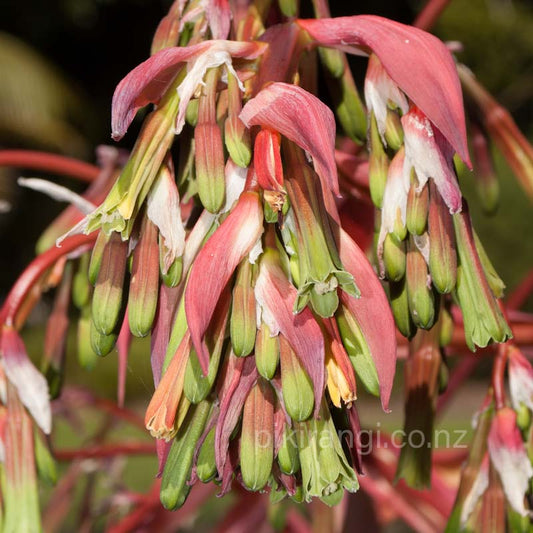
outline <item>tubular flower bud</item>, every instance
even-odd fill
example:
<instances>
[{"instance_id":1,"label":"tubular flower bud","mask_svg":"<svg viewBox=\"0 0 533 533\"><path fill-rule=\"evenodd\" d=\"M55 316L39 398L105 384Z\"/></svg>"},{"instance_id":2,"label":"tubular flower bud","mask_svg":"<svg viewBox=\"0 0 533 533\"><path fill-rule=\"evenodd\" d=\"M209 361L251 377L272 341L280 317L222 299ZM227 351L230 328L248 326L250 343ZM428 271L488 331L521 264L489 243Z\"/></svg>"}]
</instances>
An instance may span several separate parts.
<instances>
[{"instance_id":1,"label":"tubular flower bud","mask_svg":"<svg viewBox=\"0 0 533 533\"><path fill-rule=\"evenodd\" d=\"M383 260L385 271L385 275L388 280L396 282L401 280L405 276L406 270L406 257L405 242L399 240L394 234L390 233L385 237L383 245Z\"/></svg>"},{"instance_id":2,"label":"tubular flower bud","mask_svg":"<svg viewBox=\"0 0 533 533\"><path fill-rule=\"evenodd\" d=\"M370 126L369 138L370 144L369 165L368 169L370 192L373 203L379 208L383 208L383 199L386 186L388 170L389 170L389 160L382 143L374 113L372 111L369 118Z\"/></svg>"},{"instance_id":3,"label":"tubular flower bud","mask_svg":"<svg viewBox=\"0 0 533 533\"><path fill-rule=\"evenodd\" d=\"M218 69L212 69L206 72L205 93L200 96L198 122L195 128L195 154L196 176L199 196L202 203L207 210L213 213L217 213L224 203L225 191L224 157L221 132L216 120L216 87L219 76Z\"/></svg>"},{"instance_id":4,"label":"tubular flower bud","mask_svg":"<svg viewBox=\"0 0 533 533\"><path fill-rule=\"evenodd\" d=\"M283 336L279 336L282 390L285 408L287 412L293 420L298 421L306 420L312 413L314 404L312 383L287 340Z\"/></svg>"},{"instance_id":5,"label":"tubular flower bud","mask_svg":"<svg viewBox=\"0 0 533 533\"><path fill-rule=\"evenodd\" d=\"M215 451L214 447L215 437L215 428L213 427L207 435L200 448L196 465L196 474L201 481L205 483L212 479L216 473Z\"/></svg>"},{"instance_id":6,"label":"tubular flower bud","mask_svg":"<svg viewBox=\"0 0 533 533\"><path fill-rule=\"evenodd\" d=\"M60 395L63 379L65 351L69 323L68 316L68 307L71 294L72 282L73 277L72 270L72 265L67 263L55 298L53 310L48 321L47 325L44 348L44 356L41 369L47 378L51 397L54 399Z\"/></svg>"},{"instance_id":7,"label":"tubular flower bud","mask_svg":"<svg viewBox=\"0 0 533 533\"><path fill-rule=\"evenodd\" d=\"M388 146L393 150L397 151L402 147L404 139L404 135L403 130L398 112L389 108L387 109L387 113L385 125L385 139Z\"/></svg>"},{"instance_id":8,"label":"tubular flower bud","mask_svg":"<svg viewBox=\"0 0 533 533\"><path fill-rule=\"evenodd\" d=\"M406 266L406 273L407 293L410 311L413 322L416 326L424 329L428 329L433 325L435 317L435 299L431 287L431 283L426 262L422 254L411 237L408 247Z\"/></svg>"},{"instance_id":9,"label":"tubular flower bud","mask_svg":"<svg viewBox=\"0 0 533 533\"><path fill-rule=\"evenodd\" d=\"M230 333L233 350L236 356L246 356L250 354L254 348L256 333L256 303L252 284L253 280L253 268L247 257L238 268L232 296L232 304L230 324Z\"/></svg>"},{"instance_id":10,"label":"tubular flower bud","mask_svg":"<svg viewBox=\"0 0 533 533\"><path fill-rule=\"evenodd\" d=\"M211 403L205 400L189 411L186 419L172 444L165 466L162 477L160 497L162 505L169 510L178 509L185 501L191 488L187 483L190 478L195 449L202 434L211 409Z\"/></svg>"},{"instance_id":11,"label":"tubular flower bud","mask_svg":"<svg viewBox=\"0 0 533 533\"><path fill-rule=\"evenodd\" d=\"M161 380L158 385L149 405L146 412L145 419L145 423L147 428L154 437L169 441L175 436L179 428L177 425L177 410L182 396L186 367L191 345L190 335L187 331L172 360L166 369Z\"/></svg>"},{"instance_id":12,"label":"tubular flower bud","mask_svg":"<svg viewBox=\"0 0 533 533\"><path fill-rule=\"evenodd\" d=\"M11 384L7 384L7 413L6 422L2 437L5 456L3 460L2 499L3 508L2 525L4 531L41 531L38 492L34 452L34 440L31 421L18 397L16 390Z\"/></svg>"},{"instance_id":13,"label":"tubular flower bud","mask_svg":"<svg viewBox=\"0 0 533 533\"><path fill-rule=\"evenodd\" d=\"M406 338L411 339L415 333L417 329L412 319L409 307L409 302L407 286L408 286L407 279L405 278L398 282L390 282L390 290L391 308L394 316L395 322L399 330Z\"/></svg>"},{"instance_id":14,"label":"tubular flower bud","mask_svg":"<svg viewBox=\"0 0 533 533\"><path fill-rule=\"evenodd\" d=\"M129 288L128 309L128 317L130 330L135 336L142 337L149 334L156 313L159 282L159 249L157 239L157 231L155 226L146 216L142 222L140 239L133 253L132 271Z\"/></svg>"},{"instance_id":15,"label":"tubular flower bud","mask_svg":"<svg viewBox=\"0 0 533 533\"><path fill-rule=\"evenodd\" d=\"M380 231L378 240L377 253L380 266L380 274L384 276L383 255L383 244L387 234L392 233L401 241L404 239L407 233L406 224L407 202L409 187L408 175L404 171L404 151L400 150L394 157L388 170L387 181L383 197L383 205Z\"/></svg>"},{"instance_id":16,"label":"tubular flower bud","mask_svg":"<svg viewBox=\"0 0 533 533\"><path fill-rule=\"evenodd\" d=\"M267 379L272 379L276 372L279 361L279 344L277 335L272 335L269 326L262 320L258 329L255 344L255 350L254 355L257 368L260 375Z\"/></svg>"},{"instance_id":17,"label":"tubular flower bud","mask_svg":"<svg viewBox=\"0 0 533 533\"><path fill-rule=\"evenodd\" d=\"M315 185L312 181L313 176L312 171L302 160L302 155L296 147L289 147L290 159L289 167L291 174L291 179L286 184L295 220L294 230L298 247L299 273L299 285L298 298L295 304L295 311L299 313L308 302L316 313L325 318L333 316L338 304L337 286L355 297L357 290L353 277L343 268L334 243L330 237L331 231L319 210L317 193Z\"/></svg>"},{"instance_id":18,"label":"tubular flower bud","mask_svg":"<svg viewBox=\"0 0 533 533\"><path fill-rule=\"evenodd\" d=\"M453 229L453 221L447 210L442 198L434 186L430 184L430 198L428 224L429 240L430 249L429 252L429 269L433 284L439 292L445 294L451 292L455 287L457 275L457 257L456 252L455 237Z\"/></svg>"},{"instance_id":19,"label":"tubular flower bud","mask_svg":"<svg viewBox=\"0 0 533 533\"><path fill-rule=\"evenodd\" d=\"M454 216L454 224L458 253L458 270L456 294L463 313L466 343L474 351L475 346L484 347L492 341L503 342L512 336L511 331L500 310L493 293L490 288L476 248L467 207L465 202L463 206L463 212Z\"/></svg>"},{"instance_id":20,"label":"tubular flower bud","mask_svg":"<svg viewBox=\"0 0 533 533\"><path fill-rule=\"evenodd\" d=\"M266 484L270 476L274 454L274 424L273 420L274 412L273 402L274 398L272 387L267 381L260 378L248 395L244 405L240 449L240 465L244 485L251 490L256 491L261 490Z\"/></svg>"},{"instance_id":21,"label":"tubular flower bud","mask_svg":"<svg viewBox=\"0 0 533 533\"><path fill-rule=\"evenodd\" d=\"M431 456L433 433L433 426L438 390L439 371L442 361L439 345L439 325L437 324L429 331L419 330L416 335L410 343L410 353L405 369L406 394L404 432L405 437L412 435L416 430L423 441L423 446L413 445L411 438L405 439L401 450L396 477L405 479L408 485L419 489L430 485L431 477Z\"/></svg>"},{"instance_id":22,"label":"tubular flower bud","mask_svg":"<svg viewBox=\"0 0 533 533\"><path fill-rule=\"evenodd\" d=\"M406 225L409 232L414 235L420 235L424 233L426 229L428 216L429 188L427 184L420 189L416 186L416 178L411 183L407 200Z\"/></svg>"},{"instance_id":23,"label":"tubular flower bud","mask_svg":"<svg viewBox=\"0 0 533 533\"><path fill-rule=\"evenodd\" d=\"M319 419L313 419L295 424L295 429L297 437L302 477L303 498L309 502L313 497L317 497L329 505L338 503L345 490L355 492L359 486L354 470L349 466L328 409L322 405Z\"/></svg>"},{"instance_id":24,"label":"tubular flower bud","mask_svg":"<svg viewBox=\"0 0 533 533\"><path fill-rule=\"evenodd\" d=\"M92 316L95 327L102 335L110 335L118 325L123 307L123 293L128 247L127 242L122 241L119 234L113 233L106 244L102 254L101 264L95 286L92 302Z\"/></svg>"},{"instance_id":25,"label":"tubular flower bud","mask_svg":"<svg viewBox=\"0 0 533 533\"><path fill-rule=\"evenodd\" d=\"M293 475L300 469L300 465L298 449L298 445L296 439L296 432L286 424L284 424L281 444L277 453L277 457L280 468L282 472L288 475Z\"/></svg>"}]
</instances>

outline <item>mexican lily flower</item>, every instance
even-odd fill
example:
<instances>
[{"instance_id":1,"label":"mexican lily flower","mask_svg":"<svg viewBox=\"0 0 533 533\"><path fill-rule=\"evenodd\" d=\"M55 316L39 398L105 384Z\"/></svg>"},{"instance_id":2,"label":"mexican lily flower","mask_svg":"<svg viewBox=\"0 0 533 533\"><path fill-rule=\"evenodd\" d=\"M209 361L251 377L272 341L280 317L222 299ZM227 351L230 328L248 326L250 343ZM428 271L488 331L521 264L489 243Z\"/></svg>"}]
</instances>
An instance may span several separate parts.
<instances>
[{"instance_id":1,"label":"mexican lily flower","mask_svg":"<svg viewBox=\"0 0 533 533\"><path fill-rule=\"evenodd\" d=\"M248 191L241 195L234 209L210 238L200 252L193 265L187 285L185 296L185 307L193 344L197 351L202 368L207 372L209 357L206 347L202 339L211 319L216 303L226 284L242 259L249 254L263 232L262 217L262 211L257 192Z\"/></svg>"},{"instance_id":2,"label":"mexican lily flower","mask_svg":"<svg viewBox=\"0 0 533 533\"><path fill-rule=\"evenodd\" d=\"M155 35L151 57L122 79L113 97L112 138L122 139L139 109L153 103L131 154L108 197L79 227L100 230L89 264L87 255L78 269L95 285L94 296L86 296L80 306L96 354L106 355L118 341L122 377L129 333L152 336L152 364L156 390L146 412L146 426L158 440L162 505L173 510L184 503L194 482L217 479L224 495L235 480L251 491L271 490L272 498L319 499L333 505L358 487L356 472L362 470L360 443L352 448L351 462L340 442L337 429L344 421L359 438L361 428L356 408L359 380L388 409L396 364L396 339L393 315L383 287L362 250L344 231L338 211L340 193L369 193L382 211L378 248L390 279L394 313L405 317L403 331L412 336L411 325L429 329L439 313L430 282L444 295L457 287L458 301L465 303L476 290L489 297L491 286L472 274L482 269L467 216L456 215L455 234L452 217L463 205L452 162L455 152L468 164L462 98L453 61L444 44L424 32L378 17L364 16L310 21L294 20L266 29L268 20L258 7L221 0L176 1ZM361 163L357 179L339 183L334 114L315 94L314 55L304 50L309 46L337 48L326 57L328 71L343 89L337 117L351 137L363 141L366 122L346 60L337 50L370 54L365 90L370 118L370 159L363 148L347 148L348 158ZM490 318L503 332L474 339L475 345L509 335L489 299ZM20 388L7 356L15 340L2 347L7 378ZM181 132L179 164L174 172L172 143ZM437 368L434 364L425 380L436 395ZM39 422L34 400L19 391L22 400ZM442 250L427 240L436 235L447 236ZM124 312L130 255L132 264L126 317ZM281 10L295 15L295 1ZM477 330L465 319L466 330ZM438 276L438 263L446 267Z\"/></svg>"},{"instance_id":3,"label":"mexican lily flower","mask_svg":"<svg viewBox=\"0 0 533 533\"><path fill-rule=\"evenodd\" d=\"M37 423L46 434L50 433L52 424L48 385L44 377L35 367L28 357L22 340L13 327L6 325L0 330L0 352L5 373L7 379L15 388L22 404L28 409Z\"/></svg>"},{"instance_id":4,"label":"mexican lily flower","mask_svg":"<svg viewBox=\"0 0 533 533\"><path fill-rule=\"evenodd\" d=\"M265 50L265 44L215 40L184 47L163 49L130 72L118 85L113 96L112 113L112 135L115 140L121 140L139 109L150 103L158 103L185 64L188 70L177 89L180 99L175 126L176 135L180 133L185 123L185 115L188 103L202 84L207 70L224 65L228 73L238 78L232 62L232 58L256 59Z\"/></svg>"},{"instance_id":5,"label":"mexican lily flower","mask_svg":"<svg viewBox=\"0 0 533 533\"><path fill-rule=\"evenodd\" d=\"M442 133L461 158L469 165L469 160L462 94L454 61L445 45L435 37L421 30L379 17L368 15L315 20L299 20L298 24L308 32L314 45L332 47L354 54L373 52L377 57L390 78ZM395 92L387 82L384 86L386 92L378 85L381 100L386 100Z\"/></svg>"},{"instance_id":6,"label":"mexican lily flower","mask_svg":"<svg viewBox=\"0 0 533 533\"><path fill-rule=\"evenodd\" d=\"M512 508L523 516L529 514L524 504L524 496L529 486L529 481L533 474L533 467L528 456L519 430L516 424L517 414L510 408L506 407L497 411L492 423L488 438L488 449L491 461L500 477L505 495Z\"/></svg>"}]
</instances>

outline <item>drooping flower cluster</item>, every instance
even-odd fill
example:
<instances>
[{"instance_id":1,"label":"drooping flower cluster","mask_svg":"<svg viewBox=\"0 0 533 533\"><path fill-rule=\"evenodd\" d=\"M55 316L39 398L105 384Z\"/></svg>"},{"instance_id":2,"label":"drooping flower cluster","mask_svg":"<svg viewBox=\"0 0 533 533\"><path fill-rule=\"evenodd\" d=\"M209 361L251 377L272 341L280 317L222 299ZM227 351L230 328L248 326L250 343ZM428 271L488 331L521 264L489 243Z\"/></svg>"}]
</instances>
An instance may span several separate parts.
<instances>
[{"instance_id":1,"label":"drooping flower cluster","mask_svg":"<svg viewBox=\"0 0 533 533\"><path fill-rule=\"evenodd\" d=\"M156 437L162 477L161 502L171 510L183 504L194 482L216 480L225 494L235 479L252 492L269 489L274 502L287 495L299 502L319 498L331 505L359 487L356 472L361 472L357 391L358 381L388 409L396 363L396 327L412 341L407 369L406 425L430 435L442 364L441 346L448 342L452 319L448 311L452 294L462 309L466 341L470 348L504 341L512 335L496 302L504 290L473 231L456 176L454 154L469 164L461 90L453 59L443 43L425 32L375 16L286 20L265 29L267 16L252 5L232 10L227 2L186 2L177 0L155 34L151 56L119 83L113 98L112 137L120 141L141 108L153 103L130 155L124 162L116 151L86 198L84 219L69 212L47 232L43 248L53 239L77 252L76 273L63 261L58 268L57 327L61 329L70 292L80 312L80 358L87 367L117 346L123 364L130 338L151 335L151 359L155 390L146 412L146 428ZM367 124L343 53L370 53L365 89L368 117L368 176L371 199L381 211L376 230L378 274L388 281L388 297L368 258L341 223L336 130L334 113L316 97L313 72L315 47L342 93L338 119L350 137L361 142ZM29 361L15 330L24 302L4 310L1 347L9 396L23 403L45 434L51 429L47 384ZM408 447L402 450L399 473L414 485L428 484L430 451L413 459ZM59 390L59 367L64 348L51 342L45 372ZM352 437L343 443L338 434L343 429Z\"/></svg>"},{"instance_id":2,"label":"drooping flower cluster","mask_svg":"<svg viewBox=\"0 0 533 533\"><path fill-rule=\"evenodd\" d=\"M466 530L475 525L490 526L502 531L506 529L506 523L513 530L528 530L531 518L531 481L533 477L532 452L532 429L531 418L533 403L533 367L516 346L509 342L499 350L500 371L493 374L493 385L476 419L474 440L462 476L454 508L448 525L449 531ZM511 405L506 405L503 389L503 370L507 362Z\"/></svg>"}]
</instances>

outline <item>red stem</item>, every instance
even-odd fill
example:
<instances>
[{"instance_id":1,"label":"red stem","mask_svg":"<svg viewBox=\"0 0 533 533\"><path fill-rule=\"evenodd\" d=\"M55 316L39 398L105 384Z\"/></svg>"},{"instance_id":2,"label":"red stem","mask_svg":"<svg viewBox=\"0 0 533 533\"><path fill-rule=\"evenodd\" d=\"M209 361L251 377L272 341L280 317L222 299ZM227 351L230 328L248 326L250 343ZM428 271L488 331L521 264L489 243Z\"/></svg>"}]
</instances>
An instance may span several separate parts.
<instances>
[{"instance_id":1,"label":"red stem","mask_svg":"<svg viewBox=\"0 0 533 533\"><path fill-rule=\"evenodd\" d=\"M422 10L418 15L413 23L413 26L428 31L432 29L438 19L449 4L451 0L429 0Z\"/></svg>"},{"instance_id":2,"label":"red stem","mask_svg":"<svg viewBox=\"0 0 533 533\"><path fill-rule=\"evenodd\" d=\"M381 506L388 506L409 525L416 531L423 533L432 533L438 530L419 510L417 506L412 504L384 479L376 480L368 476L362 476L359 480L362 489L369 494L376 503L377 509Z\"/></svg>"},{"instance_id":3,"label":"red stem","mask_svg":"<svg viewBox=\"0 0 533 533\"><path fill-rule=\"evenodd\" d=\"M528 274L514 290L506 300L506 304L509 309L520 309L524 304L533 291L533 269Z\"/></svg>"},{"instance_id":4,"label":"red stem","mask_svg":"<svg viewBox=\"0 0 533 533\"><path fill-rule=\"evenodd\" d=\"M119 406L111 400L95 396L90 390L81 387L67 386L64 389L60 400L69 406L82 404L101 409L112 416L125 421L133 425L146 432L146 430L143 418L135 412Z\"/></svg>"},{"instance_id":5,"label":"red stem","mask_svg":"<svg viewBox=\"0 0 533 533\"><path fill-rule=\"evenodd\" d=\"M500 344L498 347L498 351L493 364L492 381L492 385L494 393L495 405L496 409L502 409L505 405L505 372L507 357L507 344Z\"/></svg>"},{"instance_id":6,"label":"red stem","mask_svg":"<svg viewBox=\"0 0 533 533\"><path fill-rule=\"evenodd\" d=\"M57 460L62 461L69 461L88 458L107 458L122 455L151 455L155 453L155 447L154 443L147 443L132 442L128 443L109 444L89 446L83 448L71 449L54 450L54 455Z\"/></svg>"},{"instance_id":7,"label":"red stem","mask_svg":"<svg viewBox=\"0 0 533 533\"><path fill-rule=\"evenodd\" d=\"M91 182L96 179L100 172L100 170L97 166L65 156L43 152L24 150L0 150L0 166L20 167L34 170L72 177L79 180L87 182Z\"/></svg>"},{"instance_id":8,"label":"red stem","mask_svg":"<svg viewBox=\"0 0 533 533\"><path fill-rule=\"evenodd\" d=\"M28 293L44 272L49 268L60 258L82 246L93 243L96 239L97 233L94 232L89 235L75 235L64 240L61 247L54 247L48 250L34 259L19 277L9 293L0 312L0 323L12 327L16 314Z\"/></svg>"}]
</instances>

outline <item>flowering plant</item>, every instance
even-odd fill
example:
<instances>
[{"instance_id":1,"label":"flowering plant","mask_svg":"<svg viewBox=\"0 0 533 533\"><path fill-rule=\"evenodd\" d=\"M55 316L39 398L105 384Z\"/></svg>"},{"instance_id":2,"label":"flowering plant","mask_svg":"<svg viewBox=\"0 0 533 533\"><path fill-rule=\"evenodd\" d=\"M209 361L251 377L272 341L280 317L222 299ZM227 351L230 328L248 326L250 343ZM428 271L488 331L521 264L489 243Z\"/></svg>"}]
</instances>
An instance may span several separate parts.
<instances>
[{"instance_id":1,"label":"flowering plant","mask_svg":"<svg viewBox=\"0 0 533 533\"><path fill-rule=\"evenodd\" d=\"M315 18L300 18L297 1L175 0L155 32L150 57L124 77L113 94L111 132L115 142L124 137L140 109L149 106L131 154L109 147L98 148L98 168L52 156L0 152L0 164L21 164L72 175L91 182L83 197L43 180L24 180L20 183L72 203L40 238L37 257L17 280L0 310L0 434L2 466L2 518L5 531L40 530L37 475L53 477L53 453L48 446L54 400L61 397L69 300L79 311L78 341L80 362L87 367L116 348L119 355L119 404L112 412L123 417L125 368L132 337L150 336L150 358L155 390L147 405L144 424L154 438L159 464L157 491L164 509L196 508L217 485L219 495L237 491L247 528L264 520L268 509L285 509L278 518L288 530L309 527L286 501L346 507L347 493L363 490L419 531L476 529L479 524L504 532L506 522L527 531L531 511L533 370L521 347L533 342L530 316L516 312L518 302L503 304L504 287L476 234L457 178L459 165L491 167L485 146L489 135L502 150L527 192L531 195L533 151L510 118L440 40L423 30L445 3L431 2L413 27L372 15L331 18L326 0L312 0ZM446 393L447 350L464 345L473 351L480 347L495 357L492 381L479 415L458 491L444 481L440 454L432 452L433 422L441 401L470 372L472 357L453 374ZM363 442L357 397L363 389L378 398L387 413L399 354L405 357L405 422L402 442ZM31 362L18 332L43 292L55 286L54 310L49 318L41 373ZM152 494L144 499L125 498L132 510L122 521L111 518L112 531L130 531L173 520L160 512ZM369 56L362 102L346 54ZM463 92L467 93L476 146L473 165L469 152ZM322 65L335 112L319 97L317 63ZM505 396L505 368L509 367L510 403ZM427 445L421 448L410 438L416 431ZM228 524L243 519L229 512Z\"/></svg>"}]
</instances>

